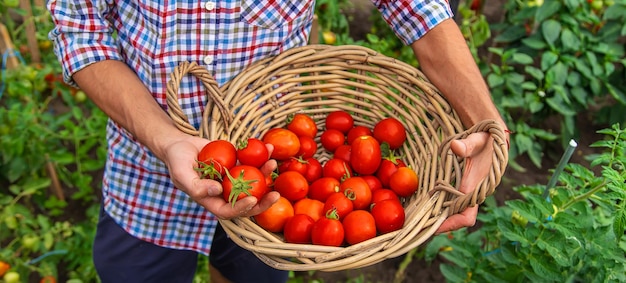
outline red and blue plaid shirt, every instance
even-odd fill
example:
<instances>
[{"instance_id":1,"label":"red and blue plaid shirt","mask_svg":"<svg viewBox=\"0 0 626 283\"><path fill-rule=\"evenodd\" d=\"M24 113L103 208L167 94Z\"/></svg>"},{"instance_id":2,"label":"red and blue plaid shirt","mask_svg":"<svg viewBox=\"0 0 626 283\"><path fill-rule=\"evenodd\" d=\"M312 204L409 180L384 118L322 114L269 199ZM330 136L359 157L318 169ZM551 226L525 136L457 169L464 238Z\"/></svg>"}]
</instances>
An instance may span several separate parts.
<instances>
[{"instance_id":1,"label":"red and blue plaid shirt","mask_svg":"<svg viewBox=\"0 0 626 283\"><path fill-rule=\"evenodd\" d=\"M307 43L315 7L314 1L296 0L244 0L210 1L104 0L79 1L65 0L49 0L48 6L55 24L50 36L54 43L54 50L62 65L66 81L72 83L71 76L89 64L104 60L121 60L134 70L163 109L167 109L165 93L169 75L182 61L193 61L207 68L221 86L254 62ZM181 191L174 188L165 165L144 146L136 141L129 132L110 120L107 125L108 155L103 177L103 196L105 209L117 223L132 235L155 244L176 249L189 249L208 254L216 224L216 218ZM452 15L446 0L396 1L372 0L400 39L409 44L418 39L434 26ZM182 80L179 89L179 103L192 125L199 127L206 97L200 82L188 76Z\"/></svg>"}]
</instances>

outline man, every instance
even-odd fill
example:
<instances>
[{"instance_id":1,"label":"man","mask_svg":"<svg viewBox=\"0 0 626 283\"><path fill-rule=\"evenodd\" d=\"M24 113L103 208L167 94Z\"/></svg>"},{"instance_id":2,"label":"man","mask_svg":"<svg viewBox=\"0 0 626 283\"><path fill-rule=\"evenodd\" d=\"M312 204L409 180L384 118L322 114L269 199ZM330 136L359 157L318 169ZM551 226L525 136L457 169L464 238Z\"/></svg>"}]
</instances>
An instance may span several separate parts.
<instances>
[{"instance_id":1,"label":"man","mask_svg":"<svg viewBox=\"0 0 626 283\"><path fill-rule=\"evenodd\" d=\"M183 1L96 1L51 0L47 4L56 26L50 33L67 82L77 84L110 118L107 128L108 154L103 183L103 207L94 244L94 263L103 282L191 282L195 272L197 253L210 254L211 274L214 280L229 280L235 282L285 282L288 272L270 269L250 253L233 244L218 225L216 220L258 214L278 199L278 193L272 193L260 200L250 197L240 200L233 208L223 200L219 183L200 179L194 170L196 154L209 141L179 132L166 112L165 91L170 72L182 61L194 61L206 67L221 86L253 62L305 44L308 40L315 4L311 1L277 0ZM504 125L490 98L488 90L454 21L448 5L444 0L410 1L379 1L375 4L400 38L412 47L425 73L446 96L467 127L484 119L495 119ZM492 149L487 134L475 134L452 146L456 154L468 157L469 164L461 191L471 192L485 175L491 163ZM195 79L181 81L179 103L193 125L199 126L206 101L202 85ZM478 208L474 207L451 217L442 225L440 232L474 225ZM277 165L271 161L265 169L270 170Z\"/></svg>"}]
</instances>

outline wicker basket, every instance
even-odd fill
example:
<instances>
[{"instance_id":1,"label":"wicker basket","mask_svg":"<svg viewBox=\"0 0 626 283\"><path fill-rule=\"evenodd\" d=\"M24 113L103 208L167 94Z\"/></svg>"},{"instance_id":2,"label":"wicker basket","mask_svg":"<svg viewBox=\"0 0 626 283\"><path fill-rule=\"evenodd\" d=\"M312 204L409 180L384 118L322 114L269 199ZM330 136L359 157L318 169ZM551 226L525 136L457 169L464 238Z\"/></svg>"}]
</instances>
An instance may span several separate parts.
<instances>
[{"instance_id":1,"label":"wicker basket","mask_svg":"<svg viewBox=\"0 0 626 283\"><path fill-rule=\"evenodd\" d=\"M292 49L280 55L255 63L220 89L205 68L192 63L183 63L171 75L167 96L170 115L181 131L211 139L226 139L233 142L253 136L260 137L270 128L284 126L288 115L299 112L311 115L322 130L325 114L340 109L353 113L355 124L373 127L374 123L384 117L400 118L408 132L408 140L400 150L405 163L416 170L421 184L415 195L404 200L406 219L404 228L352 246L336 247L286 243L280 234L268 232L256 224L252 218L240 218L220 221L226 232L240 246L255 253L263 261L274 268L293 271L312 270L334 271L364 267L403 254L427 241L448 216L483 202L499 184L508 160L508 153L503 129L493 121L484 121L465 131L459 118L444 98L418 69L360 46L340 46L311 45ZM470 196L457 191L465 164L464 159L456 157L450 150L450 141L481 131L490 133L494 140L493 164L488 176ZM190 73L200 79L207 91L208 103L200 129L192 127L178 105L177 91L181 78ZM323 163L331 156L320 147L316 157Z\"/></svg>"}]
</instances>

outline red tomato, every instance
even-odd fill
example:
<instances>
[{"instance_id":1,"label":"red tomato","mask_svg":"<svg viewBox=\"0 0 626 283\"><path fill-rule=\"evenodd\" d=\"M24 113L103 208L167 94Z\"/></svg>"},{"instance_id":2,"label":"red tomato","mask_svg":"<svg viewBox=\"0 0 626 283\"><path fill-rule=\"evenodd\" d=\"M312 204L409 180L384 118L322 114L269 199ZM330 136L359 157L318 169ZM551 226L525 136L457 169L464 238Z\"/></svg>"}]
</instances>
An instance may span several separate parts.
<instances>
[{"instance_id":1,"label":"red tomato","mask_svg":"<svg viewBox=\"0 0 626 283\"><path fill-rule=\"evenodd\" d=\"M288 171L279 174L274 180L274 190L280 193L280 195L284 197L290 201L294 202L303 198L308 194L309 186L307 181L305 177L301 174L295 171Z\"/></svg>"},{"instance_id":2,"label":"red tomato","mask_svg":"<svg viewBox=\"0 0 626 283\"><path fill-rule=\"evenodd\" d=\"M344 217L342 223L344 228L345 236L345 240L348 244L352 245L374 238L377 234L377 230L375 220L371 213L365 210L354 210Z\"/></svg>"},{"instance_id":3,"label":"red tomato","mask_svg":"<svg viewBox=\"0 0 626 283\"><path fill-rule=\"evenodd\" d=\"M378 169L376 173L376 176L380 181L383 187L388 187L389 185L389 181L392 174L396 172L399 167L404 167L406 166L403 161L397 159L395 162L387 159L382 159Z\"/></svg>"},{"instance_id":4,"label":"red tomato","mask_svg":"<svg viewBox=\"0 0 626 283\"><path fill-rule=\"evenodd\" d=\"M254 138L250 138L245 141L240 142L238 145L236 154L237 158L242 165L248 165L259 168L269 160L269 152L265 144L260 139Z\"/></svg>"},{"instance_id":5,"label":"red tomato","mask_svg":"<svg viewBox=\"0 0 626 283\"><path fill-rule=\"evenodd\" d=\"M279 172L283 172L290 171L295 171L299 173L304 175L306 173L308 164L305 160L298 158L293 157L288 161L287 161L285 166L281 166L283 170Z\"/></svg>"},{"instance_id":6,"label":"red tomato","mask_svg":"<svg viewBox=\"0 0 626 283\"><path fill-rule=\"evenodd\" d=\"M223 198L234 206L236 201L250 195L259 199L269 191L266 181L266 177L258 168L247 165L237 165L226 171L227 177L222 181L223 193Z\"/></svg>"},{"instance_id":7,"label":"red tomato","mask_svg":"<svg viewBox=\"0 0 626 283\"><path fill-rule=\"evenodd\" d=\"M312 228L311 235L312 243L316 245L335 246L341 246L344 241L344 231L342 223L335 216L330 213L325 217L320 219L314 224Z\"/></svg>"},{"instance_id":8,"label":"red tomato","mask_svg":"<svg viewBox=\"0 0 626 283\"><path fill-rule=\"evenodd\" d=\"M46 275L40 279L39 283L55 283L57 282L56 277L55 277L52 275Z\"/></svg>"},{"instance_id":9,"label":"red tomato","mask_svg":"<svg viewBox=\"0 0 626 283\"><path fill-rule=\"evenodd\" d=\"M325 124L326 130L330 129L334 129L339 131L343 133L343 134L347 134L350 129L354 126L354 120L352 116L347 112L342 110L338 110L332 112L328 114L325 120Z\"/></svg>"},{"instance_id":10,"label":"red tomato","mask_svg":"<svg viewBox=\"0 0 626 283\"><path fill-rule=\"evenodd\" d=\"M225 171L235 166L237 160L236 147L228 141L224 140L214 140L205 145L199 152L197 157L199 165L199 170L201 173L202 178L209 177L207 178L221 180L224 175Z\"/></svg>"},{"instance_id":11,"label":"red tomato","mask_svg":"<svg viewBox=\"0 0 626 283\"><path fill-rule=\"evenodd\" d=\"M297 201L293 204L294 208L294 214L305 214L309 216L316 221L325 215L325 213L323 210L325 204L321 201L309 198L304 198Z\"/></svg>"},{"instance_id":12,"label":"red tomato","mask_svg":"<svg viewBox=\"0 0 626 283\"><path fill-rule=\"evenodd\" d=\"M299 136L300 148L296 155L298 157L303 158L301 159L306 159L314 156L317 150L318 146L317 142L312 138L311 137L303 136Z\"/></svg>"},{"instance_id":13,"label":"red tomato","mask_svg":"<svg viewBox=\"0 0 626 283\"><path fill-rule=\"evenodd\" d=\"M381 189L372 192L372 205L374 205L379 202L384 200L388 200L388 199L400 201L400 200L396 193L390 189Z\"/></svg>"},{"instance_id":14,"label":"red tomato","mask_svg":"<svg viewBox=\"0 0 626 283\"><path fill-rule=\"evenodd\" d=\"M347 134L347 143L350 144L358 137L361 136L372 136L372 131L367 127L359 125L360 126L355 126L351 129L349 131Z\"/></svg>"},{"instance_id":15,"label":"red tomato","mask_svg":"<svg viewBox=\"0 0 626 283\"><path fill-rule=\"evenodd\" d=\"M418 177L414 170L408 167L400 167L396 172L391 175L389 183L389 188L395 192L398 196L403 197L408 197L412 195L417 191L418 185Z\"/></svg>"},{"instance_id":16,"label":"red tomato","mask_svg":"<svg viewBox=\"0 0 626 283\"><path fill-rule=\"evenodd\" d=\"M315 122L309 115L301 113L297 113L288 119L287 125L287 129L293 132L297 135L306 137L315 138L318 131L317 126Z\"/></svg>"},{"instance_id":17,"label":"red tomato","mask_svg":"<svg viewBox=\"0 0 626 283\"><path fill-rule=\"evenodd\" d=\"M296 214L287 221L284 226L283 233L286 242L290 243L301 244L307 244L311 243L312 228L315 222L311 217L305 214Z\"/></svg>"},{"instance_id":18,"label":"red tomato","mask_svg":"<svg viewBox=\"0 0 626 283\"><path fill-rule=\"evenodd\" d=\"M359 177L363 178L369 185L371 191L373 192L379 189L382 189L383 187L381 182L376 176L372 175L364 175Z\"/></svg>"},{"instance_id":19,"label":"red tomato","mask_svg":"<svg viewBox=\"0 0 626 283\"><path fill-rule=\"evenodd\" d=\"M330 194L324 203L324 207L323 209L324 213L328 213L331 211L335 210L337 215L338 219L342 219L350 212L354 210L354 206L353 201L354 195L347 195L343 192L337 192Z\"/></svg>"},{"instance_id":20,"label":"red tomato","mask_svg":"<svg viewBox=\"0 0 626 283\"><path fill-rule=\"evenodd\" d=\"M404 127L400 121L394 118L387 118L380 121L374 126L373 131L373 136L381 143L385 142L389 144L390 149L396 149L402 146L405 141L407 137L406 131Z\"/></svg>"},{"instance_id":21,"label":"red tomato","mask_svg":"<svg viewBox=\"0 0 626 283\"><path fill-rule=\"evenodd\" d=\"M390 232L395 231L402 228L404 224L405 218L405 213L403 207L399 201L391 200L383 200L373 205L371 212L375 220L377 229L382 234Z\"/></svg>"},{"instance_id":22,"label":"red tomato","mask_svg":"<svg viewBox=\"0 0 626 283\"><path fill-rule=\"evenodd\" d=\"M282 128L273 128L264 134L262 141L266 143L272 144L274 146L274 150L272 151L271 158L278 160L285 160L289 158L294 157L298 152L300 148L300 144L298 136L294 133L289 130Z\"/></svg>"},{"instance_id":23,"label":"red tomato","mask_svg":"<svg viewBox=\"0 0 626 283\"><path fill-rule=\"evenodd\" d=\"M337 147L333 153L333 157L336 158L341 159L349 163L350 162L351 150L351 146L347 144L343 144L338 147Z\"/></svg>"},{"instance_id":24,"label":"red tomato","mask_svg":"<svg viewBox=\"0 0 626 283\"><path fill-rule=\"evenodd\" d=\"M334 152L337 148L345 143L345 135L341 132L339 130L333 129L328 129L322 133L320 137L320 141L324 149L325 149L330 152Z\"/></svg>"},{"instance_id":25,"label":"red tomato","mask_svg":"<svg viewBox=\"0 0 626 283\"><path fill-rule=\"evenodd\" d=\"M330 195L336 192L339 192L339 188L340 182L336 178L328 177L321 177L310 184L309 189L308 198L315 199L320 201L325 202Z\"/></svg>"},{"instance_id":26,"label":"red tomato","mask_svg":"<svg viewBox=\"0 0 626 283\"><path fill-rule=\"evenodd\" d=\"M337 158L332 158L327 161L323 166L323 170L322 175L324 177L331 177L341 181L342 180L352 175L352 170L347 162Z\"/></svg>"},{"instance_id":27,"label":"red tomato","mask_svg":"<svg viewBox=\"0 0 626 283\"><path fill-rule=\"evenodd\" d=\"M292 217L294 216L294 210L292 205L290 201L283 197L280 197L279 200L266 210L255 216L254 215L254 219L258 225L268 231L277 233L282 232L286 222Z\"/></svg>"},{"instance_id":28,"label":"red tomato","mask_svg":"<svg viewBox=\"0 0 626 283\"><path fill-rule=\"evenodd\" d=\"M381 162L382 156L379 143L373 136L360 136L353 141L351 145L351 155L350 164L354 172L364 175L369 175L376 172Z\"/></svg>"},{"instance_id":29,"label":"red tomato","mask_svg":"<svg viewBox=\"0 0 626 283\"><path fill-rule=\"evenodd\" d=\"M312 157L311 158L307 158L305 161L307 164L306 172L303 174L309 183L311 183L318 179L322 177L322 174L323 168L321 164L316 158Z\"/></svg>"},{"instance_id":30,"label":"red tomato","mask_svg":"<svg viewBox=\"0 0 626 283\"><path fill-rule=\"evenodd\" d=\"M367 209L371 203L372 193L367 182L363 178L359 177L350 177L343 181L340 185L340 192L349 193L354 194L353 204L354 210Z\"/></svg>"}]
</instances>

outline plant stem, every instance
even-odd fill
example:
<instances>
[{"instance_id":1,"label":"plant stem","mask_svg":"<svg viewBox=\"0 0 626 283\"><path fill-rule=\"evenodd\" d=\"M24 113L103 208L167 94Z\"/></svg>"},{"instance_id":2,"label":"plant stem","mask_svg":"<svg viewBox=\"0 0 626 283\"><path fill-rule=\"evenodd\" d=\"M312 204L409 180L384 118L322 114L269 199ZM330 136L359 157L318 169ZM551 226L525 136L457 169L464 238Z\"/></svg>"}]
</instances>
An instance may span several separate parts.
<instances>
[{"instance_id":1,"label":"plant stem","mask_svg":"<svg viewBox=\"0 0 626 283\"><path fill-rule=\"evenodd\" d=\"M564 205L563 205L562 209L564 210L575 203L589 198L608 184L608 181L605 180L600 184L587 192L576 197L572 199Z\"/></svg>"}]
</instances>

